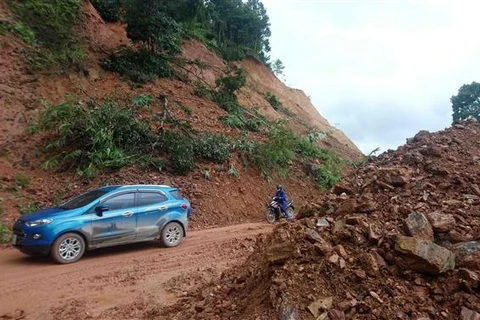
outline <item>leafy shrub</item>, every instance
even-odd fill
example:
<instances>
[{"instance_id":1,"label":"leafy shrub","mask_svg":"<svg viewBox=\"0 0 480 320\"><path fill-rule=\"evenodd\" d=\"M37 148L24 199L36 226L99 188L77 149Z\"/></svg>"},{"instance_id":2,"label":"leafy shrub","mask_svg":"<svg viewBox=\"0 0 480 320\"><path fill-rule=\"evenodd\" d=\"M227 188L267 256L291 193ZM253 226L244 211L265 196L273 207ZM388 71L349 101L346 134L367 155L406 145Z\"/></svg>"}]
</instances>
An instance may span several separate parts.
<instances>
[{"instance_id":1,"label":"leafy shrub","mask_svg":"<svg viewBox=\"0 0 480 320\"><path fill-rule=\"evenodd\" d=\"M296 135L292 131L282 126L275 126L269 133L269 142L262 144L258 144L252 153L252 157L255 164L257 164L264 174L278 169L282 173L286 173L295 158Z\"/></svg>"},{"instance_id":2,"label":"leafy shrub","mask_svg":"<svg viewBox=\"0 0 480 320\"><path fill-rule=\"evenodd\" d=\"M226 75L216 79L217 88L221 91L232 95L238 90L246 84L246 80L245 74L241 68L235 67L228 71Z\"/></svg>"},{"instance_id":3,"label":"leafy shrub","mask_svg":"<svg viewBox=\"0 0 480 320\"><path fill-rule=\"evenodd\" d=\"M167 60L162 56L145 49L142 49L138 51L126 50L118 55L113 55L101 61L101 65L105 70L114 72L133 82L142 84L144 83L153 81L159 77L168 77L172 76L172 71Z\"/></svg>"},{"instance_id":4,"label":"leafy shrub","mask_svg":"<svg viewBox=\"0 0 480 320\"><path fill-rule=\"evenodd\" d=\"M314 168L311 174L314 182L324 189L327 189L332 187L340 180L341 176L341 160L335 152L331 151L324 151L322 158L323 158L323 163L315 167Z\"/></svg>"},{"instance_id":5,"label":"leafy shrub","mask_svg":"<svg viewBox=\"0 0 480 320\"><path fill-rule=\"evenodd\" d=\"M275 95L270 92L268 92L265 94L265 98L275 110L279 110L282 106L282 105Z\"/></svg>"},{"instance_id":6,"label":"leafy shrub","mask_svg":"<svg viewBox=\"0 0 480 320\"><path fill-rule=\"evenodd\" d=\"M160 146L169 154L169 159L170 165L175 174L186 175L192 171L195 165L194 160L195 156L193 144L193 140L189 137L176 132L170 131L166 131L161 138L160 142Z\"/></svg>"},{"instance_id":7,"label":"leafy shrub","mask_svg":"<svg viewBox=\"0 0 480 320\"><path fill-rule=\"evenodd\" d=\"M91 0L92 4L98 12L104 21L109 22L116 22L121 19L122 5L121 0Z\"/></svg>"},{"instance_id":8,"label":"leafy shrub","mask_svg":"<svg viewBox=\"0 0 480 320\"><path fill-rule=\"evenodd\" d=\"M11 232L1 221L0 223L0 243L4 244L5 243L9 243L10 241Z\"/></svg>"},{"instance_id":9,"label":"leafy shrub","mask_svg":"<svg viewBox=\"0 0 480 320\"><path fill-rule=\"evenodd\" d=\"M296 151L297 153L305 158L318 158L322 157L324 151L311 140L307 138L303 137L301 137L296 139Z\"/></svg>"},{"instance_id":10,"label":"leafy shrub","mask_svg":"<svg viewBox=\"0 0 480 320\"><path fill-rule=\"evenodd\" d=\"M24 174L20 174L15 177L15 182L17 186L24 188L28 186L30 182L30 178L26 175Z\"/></svg>"},{"instance_id":11,"label":"leafy shrub","mask_svg":"<svg viewBox=\"0 0 480 320\"><path fill-rule=\"evenodd\" d=\"M20 22L17 22L13 27L14 32L15 32L22 41L26 44L32 46L36 44L36 37L34 32L31 28Z\"/></svg>"},{"instance_id":12,"label":"leafy shrub","mask_svg":"<svg viewBox=\"0 0 480 320\"><path fill-rule=\"evenodd\" d=\"M227 175L237 178L239 177L238 171L234 165L232 164L231 164L228 171L227 170Z\"/></svg>"},{"instance_id":13,"label":"leafy shrub","mask_svg":"<svg viewBox=\"0 0 480 320\"><path fill-rule=\"evenodd\" d=\"M231 146L227 138L221 135L213 133L207 133L200 136L195 142L194 150L197 157L209 160L220 163L222 163L228 160L230 156L231 152Z\"/></svg>"},{"instance_id":14,"label":"leafy shrub","mask_svg":"<svg viewBox=\"0 0 480 320\"><path fill-rule=\"evenodd\" d=\"M151 103L152 101L153 103L154 98L151 94L145 93L144 93L136 96L131 99L131 105L135 107L149 107Z\"/></svg>"},{"instance_id":15,"label":"leafy shrub","mask_svg":"<svg viewBox=\"0 0 480 320\"><path fill-rule=\"evenodd\" d=\"M267 124L267 122L265 118L261 116L257 115L251 117L245 121L245 128L250 131L255 131L253 132L259 131L259 129L263 126Z\"/></svg>"},{"instance_id":16,"label":"leafy shrub","mask_svg":"<svg viewBox=\"0 0 480 320\"><path fill-rule=\"evenodd\" d=\"M242 108L238 102L237 97L233 94L223 91L219 91L217 92L213 92L212 95L212 99L219 107L228 112L231 113L240 112L238 111Z\"/></svg>"},{"instance_id":17,"label":"leafy shrub","mask_svg":"<svg viewBox=\"0 0 480 320\"><path fill-rule=\"evenodd\" d=\"M123 108L111 101L107 101L100 105L91 107L86 111L79 105L73 101L68 101L59 105L53 106L46 103L46 109L41 113L39 122L30 128L30 132L46 131L54 134L51 141L44 149L58 155L49 159L51 165L44 164L44 169L53 166L57 163L61 164L64 168L74 168L80 176L92 177L100 170L108 168L118 168L126 165L149 149L154 141L153 133L145 124L138 121L130 110Z\"/></svg>"},{"instance_id":18,"label":"leafy shrub","mask_svg":"<svg viewBox=\"0 0 480 320\"><path fill-rule=\"evenodd\" d=\"M211 99L212 97L211 92L205 85L201 84L197 84L194 88L194 95L198 96L199 97Z\"/></svg>"},{"instance_id":19,"label":"leafy shrub","mask_svg":"<svg viewBox=\"0 0 480 320\"><path fill-rule=\"evenodd\" d=\"M245 118L239 113L228 113L228 114L221 118L221 120L225 126L232 128L237 128L241 129L245 128Z\"/></svg>"}]
</instances>

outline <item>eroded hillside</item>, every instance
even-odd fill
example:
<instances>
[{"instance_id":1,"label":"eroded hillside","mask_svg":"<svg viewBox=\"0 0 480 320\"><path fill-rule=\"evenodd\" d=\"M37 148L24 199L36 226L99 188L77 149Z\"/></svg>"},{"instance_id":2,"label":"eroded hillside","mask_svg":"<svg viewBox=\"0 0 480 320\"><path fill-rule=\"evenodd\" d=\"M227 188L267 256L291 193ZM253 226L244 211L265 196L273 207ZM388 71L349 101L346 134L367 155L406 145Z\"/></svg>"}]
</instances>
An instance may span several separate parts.
<instances>
[{"instance_id":1,"label":"eroded hillside","mask_svg":"<svg viewBox=\"0 0 480 320\"><path fill-rule=\"evenodd\" d=\"M79 177L72 171L50 169L41 171L40 167L48 158L40 149L49 143L49 136L44 134L26 135L27 124L38 119L40 113L45 107L41 100L48 101L53 106L73 97L80 109L86 110L91 103L101 103L105 98L129 101L135 97L151 97L152 101L148 109L138 111L138 118L147 120L153 115L165 113L165 101L168 101L169 117L177 123L186 123L196 133L213 132L236 140L243 134L240 129L228 127L221 120L228 114L214 102L194 93L199 84L210 86L209 90L215 89L215 80L224 74L228 64L210 51L197 40L184 40L180 56L196 63L176 67L177 76L166 79L158 79L139 87L133 85L114 73L103 70L99 64L101 60L118 51L120 47L134 48L121 24L104 22L89 2L84 1L75 30L78 35L81 48L87 55L87 60L67 71L49 70L33 71L26 65L25 54L29 48L15 32L5 32L0 35L1 107L0 127L2 131L0 139L2 188L1 192L4 224L9 225L20 212L28 212L36 208L50 205L87 189L106 184L140 183L171 184L178 186L192 202L195 209L193 228L262 219L264 203L274 191L273 185L263 178L258 168L244 166L238 153L234 152L227 163L218 164L207 161L198 161L189 176L175 176L167 169L161 171L128 166L121 169L98 174L91 180ZM253 58L248 58L243 61L231 64L239 66L245 71L246 83L238 93L239 102L256 117L264 117L269 121L283 119L299 136L311 132L321 133L318 146L337 152L343 159L357 159L361 154L352 142L340 131L330 126L312 105L304 93L299 90L288 88L263 65ZM293 162L287 175L272 174L272 183L284 183L290 196L301 206L321 194L321 190L307 178L308 171L301 162ZM0 16L2 23L15 24L17 19L2 1ZM246 137L253 141L265 141L264 132L249 132ZM265 97L269 92L280 102L281 107L275 110Z\"/></svg>"}]
</instances>

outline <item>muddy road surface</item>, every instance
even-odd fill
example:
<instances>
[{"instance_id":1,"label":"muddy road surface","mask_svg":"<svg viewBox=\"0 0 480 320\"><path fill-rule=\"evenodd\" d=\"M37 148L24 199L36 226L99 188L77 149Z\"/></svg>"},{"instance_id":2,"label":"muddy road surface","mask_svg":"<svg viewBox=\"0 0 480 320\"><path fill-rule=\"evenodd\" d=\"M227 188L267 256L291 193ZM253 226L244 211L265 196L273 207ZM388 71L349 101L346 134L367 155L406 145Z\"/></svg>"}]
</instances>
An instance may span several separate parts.
<instances>
[{"instance_id":1,"label":"muddy road surface","mask_svg":"<svg viewBox=\"0 0 480 320\"><path fill-rule=\"evenodd\" d=\"M72 312L82 312L96 318L107 310L123 304L127 304L140 297L147 296L162 305L172 304L189 289L207 282L226 268L239 263L252 251L256 236L271 231L273 226L263 223L251 223L220 228L195 231L191 231L179 247L170 249L160 248L154 243L143 243L95 250L87 253L79 262L67 265L56 265L47 257L27 257L11 247L0 251L0 319L56 319L66 317L65 310Z\"/></svg>"}]
</instances>

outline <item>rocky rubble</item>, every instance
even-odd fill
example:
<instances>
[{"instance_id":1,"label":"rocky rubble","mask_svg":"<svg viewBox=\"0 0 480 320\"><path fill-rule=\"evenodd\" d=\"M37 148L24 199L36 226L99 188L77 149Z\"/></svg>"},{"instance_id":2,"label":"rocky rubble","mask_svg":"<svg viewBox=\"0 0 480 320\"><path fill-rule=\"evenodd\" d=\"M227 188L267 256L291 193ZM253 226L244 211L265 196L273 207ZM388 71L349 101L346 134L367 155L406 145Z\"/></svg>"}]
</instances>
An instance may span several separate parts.
<instances>
[{"instance_id":1,"label":"rocky rubble","mask_svg":"<svg viewBox=\"0 0 480 320\"><path fill-rule=\"evenodd\" d=\"M388 319L458 319L465 320L480 319L480 181L480 124L474 121L465 121L438 133L420 132L397 150L384 153L344 179L326 195L302 210L304 218L294 222L279 224L271 235L259 238L253 253L243 265L223 273L221 278L191 294L165 312L170 318L183 319Z\"/></svg>"}]
</instances>

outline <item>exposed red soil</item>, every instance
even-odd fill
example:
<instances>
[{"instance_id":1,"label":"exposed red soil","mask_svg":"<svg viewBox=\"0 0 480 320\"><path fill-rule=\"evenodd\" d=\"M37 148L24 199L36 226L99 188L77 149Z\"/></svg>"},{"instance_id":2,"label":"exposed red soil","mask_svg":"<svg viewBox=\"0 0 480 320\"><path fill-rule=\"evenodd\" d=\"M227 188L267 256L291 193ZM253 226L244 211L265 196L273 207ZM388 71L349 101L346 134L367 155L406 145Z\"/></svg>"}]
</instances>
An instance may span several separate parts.
<instances>
[{"instance_id":1,"label":"exposed red soil","mask_svg":"<svg viewBox=\"0 0 480 320\"><path fill-rule=\"evenodd\" d=\"M159 248L153 243L138 244L91 251L77 263L69 265L56 265L46 257L28 257L13 249L0 250L0 282L2 286L0 293L0 319L90 319L94 318L109 319L133 319L158 308L158 304L165 305L172 305L191 288L208 282L228 267L238 264L252 251L256 235L270 231L273 227L265 223L255 223L190 232L179 247L168 249ZM132 301L146 308L141 310L125 308L122 305L129 305Z\"/></svg>"}]
</instances>

